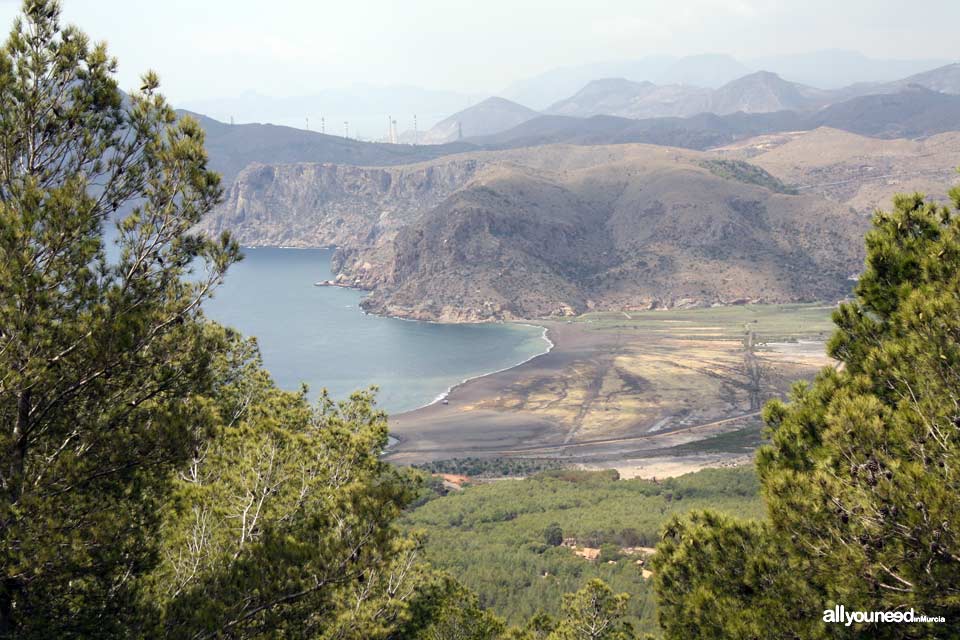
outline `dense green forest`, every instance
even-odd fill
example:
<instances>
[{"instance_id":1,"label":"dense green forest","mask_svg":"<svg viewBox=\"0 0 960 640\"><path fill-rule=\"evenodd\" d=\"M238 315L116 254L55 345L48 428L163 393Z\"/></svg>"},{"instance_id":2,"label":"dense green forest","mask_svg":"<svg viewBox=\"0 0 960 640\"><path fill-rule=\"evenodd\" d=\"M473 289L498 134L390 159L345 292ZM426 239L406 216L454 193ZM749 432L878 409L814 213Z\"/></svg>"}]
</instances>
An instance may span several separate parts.
<instances>
[{"instance_id":1,"label":"dense green forest","mask_svg":"<svg viewBox=\"0 0 960 640\"><path fill-rule=\"evenodd\" d=\"M574 591L587 579L600 578L616 590L632 594L625 611L637 631L656 631L652 582L643 579L635 557L618 554L621 547L654 546L662 526L671 516L695 509L712 508L725 513L758 518L764 514L757 480L752 468L735 469L712 469L656 483L644 480L617 480L614 472L550 471L522 480L504 480L473 486L427 502L404 517L404 524L425 534L425 557L437 568L442 568L478 594L481 603L517 625L540 612L559 613L563 593ZM555 524L566 538L576 538L579 545L597 548L611 545L616 553L613 563L584 560L570 549L549 544L544 535Z\"/></svg>"}]
</instances>

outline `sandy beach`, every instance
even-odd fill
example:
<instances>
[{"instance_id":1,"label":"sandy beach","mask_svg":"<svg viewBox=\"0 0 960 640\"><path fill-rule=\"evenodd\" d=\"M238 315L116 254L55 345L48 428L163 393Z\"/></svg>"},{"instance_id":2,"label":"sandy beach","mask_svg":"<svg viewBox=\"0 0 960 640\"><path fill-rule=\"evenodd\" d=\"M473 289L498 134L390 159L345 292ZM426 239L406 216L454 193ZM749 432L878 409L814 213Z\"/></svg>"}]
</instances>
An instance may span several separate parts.
<instances>
[{"instance_id":1,"label":"sandy beach","mask_svg":"<svg viewBox=\"0 0 960 640\"><path fill-rule=\"evenodd\" d=\"M568 365L579 358L589 357L602 342L602 336L591 335L576 325L548 321L537 324L546 327L553 346L550 351L510 369L470 380L453 388L446 396L447 404L437 402L416 410L392 416L390 420L391 434L399 440L387 458L395 462L417 462L454 457L505 455L509 451L545 445L563 444L564 434L559 425L549 419L527 412L517 412L485 407L503 396L503 391L520 382L532 379L547 381L553 378Z\"/></svg>"}]
</instances>

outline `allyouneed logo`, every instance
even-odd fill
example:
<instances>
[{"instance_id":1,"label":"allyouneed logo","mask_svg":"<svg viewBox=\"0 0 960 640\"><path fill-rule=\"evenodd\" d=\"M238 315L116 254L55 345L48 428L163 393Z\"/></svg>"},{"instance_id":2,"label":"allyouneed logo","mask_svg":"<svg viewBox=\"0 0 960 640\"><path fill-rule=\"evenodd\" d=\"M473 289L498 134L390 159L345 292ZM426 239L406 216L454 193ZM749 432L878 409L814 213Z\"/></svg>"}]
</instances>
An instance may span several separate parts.
<instances>
[{"instance_id":1,"label":"allyouneed logo","mask_svg":"<svg viewBox=\"0 0 960 640\"><path fill-rule=\"evenodd\" d=\"M855 623L942 623L946 620L941 616L928 616L915 613L914 609L902 611L847 611L843 605L837 605L833 609L823 611L823 621L827 623L841 623L848 627Z\"/></svg>"}]
</instances>

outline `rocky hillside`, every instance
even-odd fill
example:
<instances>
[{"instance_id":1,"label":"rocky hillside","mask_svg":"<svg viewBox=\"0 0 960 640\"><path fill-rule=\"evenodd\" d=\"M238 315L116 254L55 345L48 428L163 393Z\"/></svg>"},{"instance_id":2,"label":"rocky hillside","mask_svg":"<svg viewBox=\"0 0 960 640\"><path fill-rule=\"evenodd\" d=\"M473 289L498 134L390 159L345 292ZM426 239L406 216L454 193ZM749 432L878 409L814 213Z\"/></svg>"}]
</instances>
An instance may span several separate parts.
<instances>
[{"instance_id":1,"label":"rocky hillside","mask_svg":"<svg viewBox=\"0 0 960 640\"><path fill-rule=\"evenodd\" d=\"M750 139L710 152L718 158L746 160L805 193L816 194L866 215L878 208L889 207L893 194L920 192L940 201L946 201L949 188L960 183L956 167L960 166L960 132L947 132L919 140L898 139L882 140L829 128L819 128L812 131L775 134Z\"/></svg>"},{"instance_id":2,"label":"rocky hillside","mask_svg":"<svg viewBox=\"0 0 960 640\"><path fill-rule=\"evenodd\" d=\"M619 145L610 147L559 146L468 154L408 167L369 169L331 165L254 166L242 173L223 208L204 224L208 231L233 228L245 244L340 246L335 261L340 280L372 291L363 306L374 312L416 318L467 321L577 313L593 308L624 309L762 301L833 300L848 293L848 276L859 270L865 219L816 197L781 194L767 187L780 183L760 169L726 164L720 172L704 153L641 145Z\"/></svg>"},{"instance_id":3,"label":"rocky hillside","mask_svg":"<svg viewBox=\"0 0 960 640\"><path fill-rule=\"evenodd\" d=\"M270 165L255 163L243 170L225 196L225 201L214 214L202 221L199 229L212 235L228 228L244 246L291 246L295 247L356 246L374 245L418 217L421 212L433 208L472 179L480 163L469 157L455 156L435 163L376 168L323 163L319 164L307 163Z\"/></svg>"}]
</instances>

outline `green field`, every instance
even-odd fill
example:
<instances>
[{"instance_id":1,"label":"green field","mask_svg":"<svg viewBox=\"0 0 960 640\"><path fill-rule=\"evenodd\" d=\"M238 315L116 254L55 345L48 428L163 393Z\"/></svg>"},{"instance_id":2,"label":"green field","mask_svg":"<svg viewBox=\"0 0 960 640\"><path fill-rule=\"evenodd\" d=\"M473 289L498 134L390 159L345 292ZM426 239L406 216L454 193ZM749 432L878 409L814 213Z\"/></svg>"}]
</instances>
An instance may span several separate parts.
<instances>
[{"instance_id":1,"label":"green field","mask_svg":"<svg viewBox=\"0 0 960 640\"><path fill-rule=\"evenodd\" d=\"M587 323L594 330L626 330L661 333L670 332L682 337L686 330L697 331L696 337L724 337L732 339L740 339L748 328L754 331L760 340L772 342L795 339L827 339L835 328L830 318L834 307L822 304L808 304L758 305L738 305L708 308L663 310L628 312L607 312L589 313L578 317L573 322ZM710 328L710 333L699 331L703 328Z\"/></svg>"},{"instance_id":2,"label":"green field","mask_svg":"<svg viewBox=\"0 0 960 640\"><path fill-rule=\"evenodd\" d=\"M643 579L634 558L624 557L613 564L589 561L574 555L569 548L548 546L543 535L549 524L559 524L565 536L595 545L603 543L622 546L624 541L652 547L662 524L672 514L707 508L746 517L760 517L764 513L753 468L706 470L657 483L643 480L615 480L613 472L551 471L523 480L504 480L475 486L427 501L406 516L405 527L426 532L426 558L437 567L450 571L456 578L479 594L482 603L515 624L541 610L557 613L563 593L575 591L587 578L602 577L616 590L631 593L630 616L640 630L655 632L653 592L649 581Z\"/></svg>"}]
</instances>

